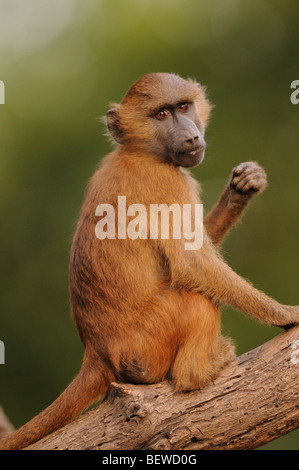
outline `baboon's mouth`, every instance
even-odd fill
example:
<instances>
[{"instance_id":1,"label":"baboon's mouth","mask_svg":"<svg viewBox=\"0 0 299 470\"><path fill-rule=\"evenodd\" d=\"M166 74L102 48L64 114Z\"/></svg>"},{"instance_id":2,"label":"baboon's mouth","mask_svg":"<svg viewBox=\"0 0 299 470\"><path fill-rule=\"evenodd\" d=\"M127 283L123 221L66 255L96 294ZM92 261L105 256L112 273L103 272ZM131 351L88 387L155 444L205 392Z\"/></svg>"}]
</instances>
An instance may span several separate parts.
<instances>
[{"instance_id":1,"label":"baboon's mouth","mask_svg":"<svg viewBox=\"0 0 299 470\"><path fill-rule=\"evenodd\" d=\"M203 161L205 153L204 148L198 148L198 149L187 152L182 152L178 154L177 153L175 157L173 160L175 164L183 167L188 168L194 167L201 163Z\"/></svg>"}]
</instances>

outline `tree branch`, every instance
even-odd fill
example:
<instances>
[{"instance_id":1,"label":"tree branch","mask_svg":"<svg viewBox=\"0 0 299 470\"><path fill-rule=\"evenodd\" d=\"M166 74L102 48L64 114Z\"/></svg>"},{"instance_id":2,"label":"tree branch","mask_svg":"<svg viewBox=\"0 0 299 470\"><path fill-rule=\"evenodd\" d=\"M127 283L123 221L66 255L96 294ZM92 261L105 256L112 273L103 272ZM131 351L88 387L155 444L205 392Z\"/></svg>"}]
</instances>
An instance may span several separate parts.
<instances>
[{"instance_id":1,"label":"tree branch","mask_svg":"<svg viewBox=\"0 0 299 470\"><path fill-rule=\"evenodd\" d=\"M202 390L183 394L176 393L170 383L150 385L113 384L107 398L104 402L66 426L27 449L67 449L130 450L134 449L147 450L232 449L255 449L299 427L299 325L283 333L261 346L239 357L225 368L217 379L210 385Z\"/></svg>"}]
</instances>

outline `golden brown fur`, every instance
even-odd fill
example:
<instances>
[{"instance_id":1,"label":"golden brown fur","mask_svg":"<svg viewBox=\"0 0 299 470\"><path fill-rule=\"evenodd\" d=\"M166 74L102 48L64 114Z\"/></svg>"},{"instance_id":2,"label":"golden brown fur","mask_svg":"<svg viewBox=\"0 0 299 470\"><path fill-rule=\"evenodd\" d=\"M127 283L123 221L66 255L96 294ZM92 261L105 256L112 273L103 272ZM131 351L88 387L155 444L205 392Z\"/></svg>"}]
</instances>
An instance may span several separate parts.
<instances>
[{"instance_id":1,"label":"golden brown fur","mask_svg":"<svg viewBox=\"0 0 299 470\"><path fill-rule=\"evenodd\" d=\"M51 406L15 433L1 441L0 449L16 449L29 445L72 419L100 395L106 392L112 380L137 383L152 383L167 379L172 380L178 391L193 390L204 386L216 377L219 372L234 356L234 349L230 340L220 336L220 304L228 304L269 324L282 325L298 322L299 308L281 305L257 290L230 269L217 252L217 248L232 225L240 217L252 196L262 191L266 185L266 174L254 161L240 165L233 171L231 179L215 207L205 218L204 243L199 251L184 250L184 240L143 239L135 240L128 239L98 240L95 235L95 227L98 220L94 211L100 203L108 203L117 208L118 195L126 195L128 205L139 202L149 209L150 204L200 204L198 185L189 172L155 154L155 142L158 138L156 123L148 118L149 113L167 104L175 104L186 100L194 102L197 108L196 126L204 128L208 119L210 107L202 88L190 80L186 81L175 75L163 74L150 74L138 80L128 92L120 105L116 105L110 114L111 120L108 125L114 137L120 144L102 163L90 181L73 241L70 266L70 295L73 314L80 337L85 347L85 355L81 371L71 384Z\"/></svg>"}]
</instances>

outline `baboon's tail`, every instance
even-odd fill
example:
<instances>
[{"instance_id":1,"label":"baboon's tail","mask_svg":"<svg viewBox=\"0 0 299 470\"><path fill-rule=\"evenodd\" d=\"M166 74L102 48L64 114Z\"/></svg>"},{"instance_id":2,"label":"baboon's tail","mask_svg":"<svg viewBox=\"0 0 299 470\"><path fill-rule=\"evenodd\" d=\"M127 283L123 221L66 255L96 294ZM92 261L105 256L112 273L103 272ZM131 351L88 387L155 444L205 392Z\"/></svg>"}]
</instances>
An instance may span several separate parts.
<instances>
[{"instance_id":1,"label":"baboon's tail","mask_svg":"<svg viewBox=\"0 0 299 470\"><path fill-rule=\"evenodd\" d=\"M109 383L104 377L101 371L95 370L85 357L79 373L61 395L47 408L31 420L16 431L1 440L0 441L0 450L15 450L24 448L46 436L69 422L81 413L99 397L107 391Z\"/></svg>"}]
</instances>

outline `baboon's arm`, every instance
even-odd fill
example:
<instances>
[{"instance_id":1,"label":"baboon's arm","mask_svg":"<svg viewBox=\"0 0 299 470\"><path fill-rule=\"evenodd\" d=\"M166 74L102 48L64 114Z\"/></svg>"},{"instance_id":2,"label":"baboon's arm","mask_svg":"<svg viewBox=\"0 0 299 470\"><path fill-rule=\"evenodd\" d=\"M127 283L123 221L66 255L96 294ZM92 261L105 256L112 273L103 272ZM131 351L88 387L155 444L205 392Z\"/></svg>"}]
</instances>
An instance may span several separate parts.
<instances>
[{"instance_id":1,"label":"baboon's arm","mask_svg":"<svg viewBox=\"0 0 299 470\"><path fill-rule=\"evenodd\" d=\"M247 162L241 164L233 170L231 177L226 187L219 200L204 220L204 224L208 234L213 243L217 245L221 243L231 228L242 216L249 202L253 196L262 192L265 188L267 183L267 179L265 171L259 165L254 162Z\"/></svg>"},{"instance_id":2,"label":"baboon's arm","mask_svg":"<svg viewBox=\"0 0 299 470\"><path fill-rule=\"evenodd\" d=\"M200 250L188 251L184 250L184 243L180 240L168 240L166 244L164 240L159 240L160 248L164 253L164 257L167 259L170 273L171 285L175 288L195 291L209 298L216 304L227 304L255 318L264 323L281 326L297 323L299 322L299 307L282 305L262 292L255 288L248 282L236 273L225 263L212 248L203 246Z\"/></svg>"}]
</instances>

